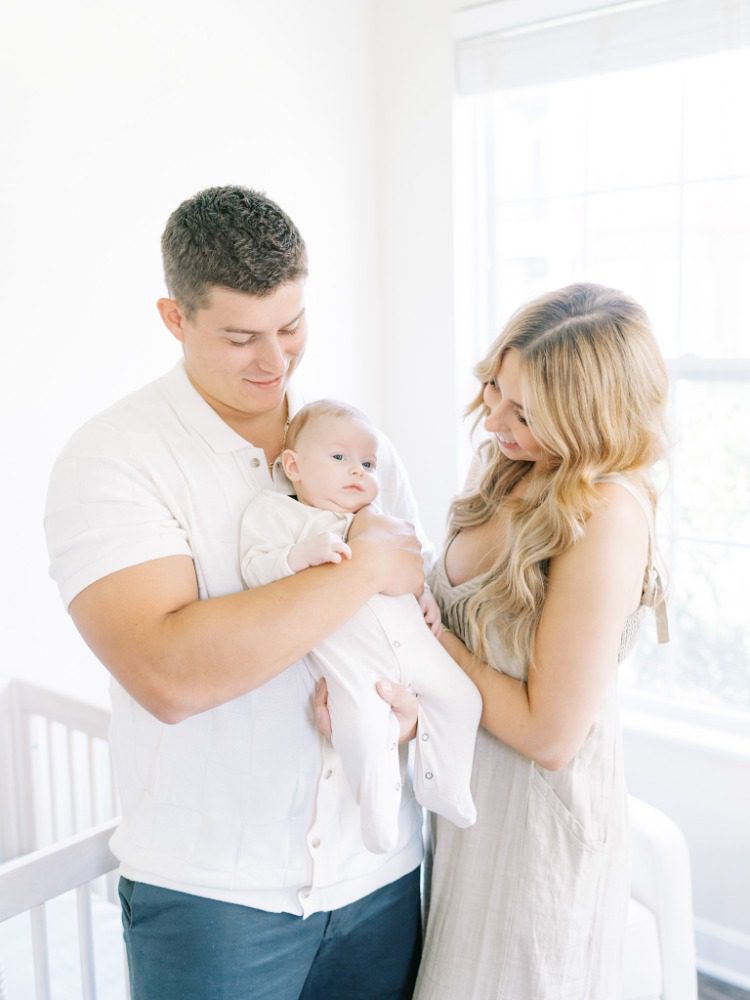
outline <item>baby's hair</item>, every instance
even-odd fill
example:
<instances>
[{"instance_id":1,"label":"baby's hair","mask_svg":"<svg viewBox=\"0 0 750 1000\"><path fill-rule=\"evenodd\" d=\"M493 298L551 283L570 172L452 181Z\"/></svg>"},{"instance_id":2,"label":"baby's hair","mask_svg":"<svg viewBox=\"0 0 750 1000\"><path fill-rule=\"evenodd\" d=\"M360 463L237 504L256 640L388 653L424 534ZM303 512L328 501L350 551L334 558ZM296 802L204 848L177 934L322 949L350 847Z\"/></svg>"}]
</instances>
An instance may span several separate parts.
<instances>
[{"instance_id":1,"label":"baby's hair","mask_svg":"<svg viewBox=\"0 0 750 1000\"><path fill-rule=\"evenodd\" d=\"M293 449L306 428L314 422L323 418L345 418L359 421L371 427L369 419L362 411L346 403L330 399L321 399L308 404L301 408L290 422L286 437L286 448Z\"/></svg>"}]
</instances>

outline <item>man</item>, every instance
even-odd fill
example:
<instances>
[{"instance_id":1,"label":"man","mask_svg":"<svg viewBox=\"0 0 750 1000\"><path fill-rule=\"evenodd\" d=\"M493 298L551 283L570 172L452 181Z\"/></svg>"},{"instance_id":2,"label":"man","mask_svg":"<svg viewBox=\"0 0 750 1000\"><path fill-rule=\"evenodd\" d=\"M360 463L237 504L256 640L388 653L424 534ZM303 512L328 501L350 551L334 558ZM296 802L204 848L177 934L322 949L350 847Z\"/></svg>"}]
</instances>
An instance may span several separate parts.
<instances>
[{"instance_id":1,"label":"man","mask_svg":"<svg viewBox=\"0 0 750 1000\"><path fill-rule=\"evenodd\" d=\"M304 285L307 269L305 245L292 221L266 196L237 186L203 191L179 206L167 223L162 242L168 296L157 303L163 322L182 346L183 359L173 371L96 416L75 434L54 466L45 516L52 572L80 634L113 675L111 743L124 815L110 846L122 864L120 890L133 1000L295 1000L410 997L420 948L418 869L421 858L420 815L411 796L404 794L397 847L385 855L368 854L360 840L358 814L334 752L313 727L312 681L300 658L376 593L421 592L423 581L419 544L404 522L361 512L351 528L352 560L310 569L268 586L242 591L238 554L240 518L251 496L262 488L288 489L279 461L289 419L298 406L289 382L306 346ZM382 505L391 516L414 522L414 502L398 460L386 445L380 465Z\"/></svg>"}]
</instances>

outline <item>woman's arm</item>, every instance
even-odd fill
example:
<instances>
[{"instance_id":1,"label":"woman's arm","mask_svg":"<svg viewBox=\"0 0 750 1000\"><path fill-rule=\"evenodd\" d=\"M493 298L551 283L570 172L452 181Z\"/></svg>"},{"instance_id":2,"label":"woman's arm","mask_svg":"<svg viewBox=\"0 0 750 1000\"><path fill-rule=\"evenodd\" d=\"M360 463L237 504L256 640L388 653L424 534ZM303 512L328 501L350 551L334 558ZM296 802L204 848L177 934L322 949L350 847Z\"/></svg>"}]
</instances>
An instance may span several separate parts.
<instances>
[{"instance_id":1,"label":"woman's arm","mask_svg":"<svg viewBox=\"0 0 750 1000\"><path fill-rule=\"evenodd\" d=\"M548 590L536 637L533 663L525 684L499 672L472 655L456 636L445 632L440 641L480 690L484 705L481 724L493 735L549 770L565 767L581 746L607 689L614 679L622 630L626 618L639 604L648 548L648 528L641 508L631 496L615 484L605 484L600 491L606 502L590 516L583 539L551 562Z\"/></svg>"}]
</instances>

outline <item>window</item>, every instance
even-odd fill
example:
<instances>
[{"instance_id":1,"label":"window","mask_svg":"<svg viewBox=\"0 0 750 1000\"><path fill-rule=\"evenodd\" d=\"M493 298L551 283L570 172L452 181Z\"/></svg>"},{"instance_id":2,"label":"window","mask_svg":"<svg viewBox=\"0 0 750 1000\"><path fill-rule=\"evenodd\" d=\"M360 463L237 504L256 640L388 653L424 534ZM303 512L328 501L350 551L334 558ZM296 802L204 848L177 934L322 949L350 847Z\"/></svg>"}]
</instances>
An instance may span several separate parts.
<instances>
[{"instance_id":1,"label":"window","mask_svg":"<svg viewBox=\"0 0 750 1000\"><path fill-rule=\"evenodd\" d=\"M746 102L750 84L750 4L733 0L708 4L646 0L607 6L544 0L533 7L550 15L534 24L523 24L529 8L507 0L457 15L457 96L455 118L459 367L467 371L517 306L543 291L582 279L623 288L647 308L671 372L671 421L676 440L661 507L660 541L669 572L671 644L657 648L648 627L623 672L626 683L675 699L750 711L750 603L745 588L750 577L750 138ZM462 383L461 395L468 400L472 388Z\"/></svg>"}]
</instances>

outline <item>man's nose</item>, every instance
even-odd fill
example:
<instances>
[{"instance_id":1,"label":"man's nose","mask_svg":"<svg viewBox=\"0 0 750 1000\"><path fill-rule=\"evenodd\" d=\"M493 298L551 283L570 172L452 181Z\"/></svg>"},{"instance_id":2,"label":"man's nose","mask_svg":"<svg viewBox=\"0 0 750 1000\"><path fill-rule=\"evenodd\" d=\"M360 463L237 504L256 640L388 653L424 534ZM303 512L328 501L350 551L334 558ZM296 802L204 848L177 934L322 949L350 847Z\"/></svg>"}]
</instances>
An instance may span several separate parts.
<instances>
[{"instance_id":1,"label":"man's nose","mask_svg":"<svg viewBox=\"0 0 750 1000\"><path fill-rule=\"evenodd\" d=\"M263 340L259 361L264 370L275 375L280 375L286 370L286 361L279 342L277 338L274 336Z\"/></svg>"}]
</instances>

